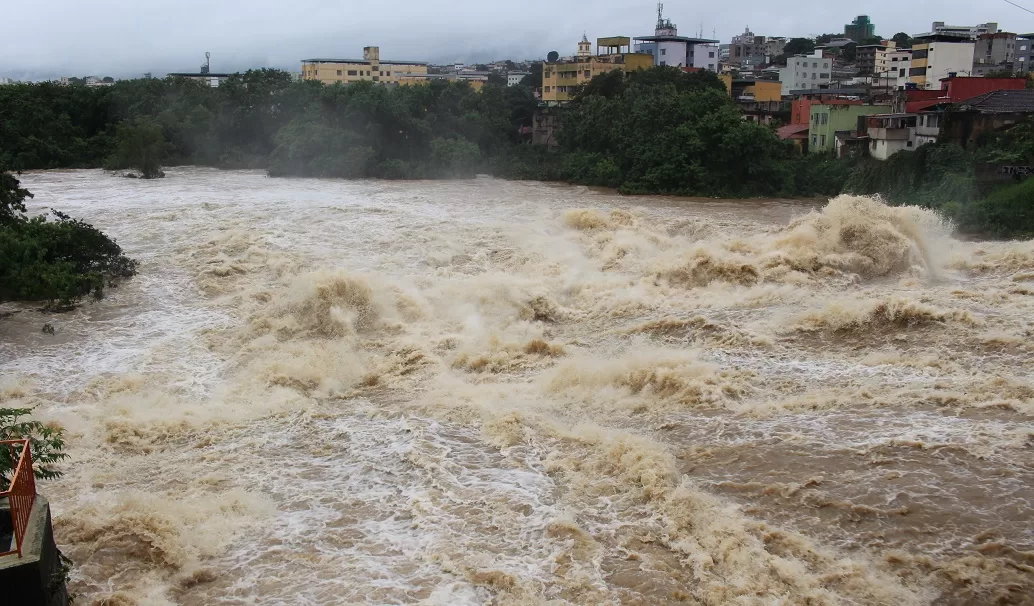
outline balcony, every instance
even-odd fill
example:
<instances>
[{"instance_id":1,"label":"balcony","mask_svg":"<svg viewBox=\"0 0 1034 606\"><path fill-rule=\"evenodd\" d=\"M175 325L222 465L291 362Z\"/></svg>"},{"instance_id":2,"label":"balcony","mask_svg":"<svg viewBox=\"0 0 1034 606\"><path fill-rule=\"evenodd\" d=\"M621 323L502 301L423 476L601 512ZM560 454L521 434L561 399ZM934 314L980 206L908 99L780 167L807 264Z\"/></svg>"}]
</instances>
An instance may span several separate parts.
<instances>
[{"instance_id":1,"label":"balcony","mask_svg":"<svg viewBox=\"0 0 1034 606\"><path fill-rule=\"evenodd\" d=\"M867 129L869 138L873 140L902 140L906 141L910 139L910 128L893 128L871 127Z\"/></svg>"}]
</instances>

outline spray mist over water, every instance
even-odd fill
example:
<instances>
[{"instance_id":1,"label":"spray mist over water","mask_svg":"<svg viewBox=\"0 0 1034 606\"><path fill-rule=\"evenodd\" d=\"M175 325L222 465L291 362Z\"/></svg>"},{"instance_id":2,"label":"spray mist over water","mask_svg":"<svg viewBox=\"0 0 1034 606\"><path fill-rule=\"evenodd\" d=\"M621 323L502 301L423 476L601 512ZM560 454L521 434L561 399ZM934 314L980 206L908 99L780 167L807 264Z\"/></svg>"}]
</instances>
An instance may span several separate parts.
<instances>
[{"instance_id":1,"label":"spray mist over water","mask_svg":"<svg viewBox=\"0 0 1034 606\"><path fill-rule=\"evenodd\" d=\"M1033 594L1034 386L1029 380L1034 326L1034 250L1029 243L956 242L947 223L925 209L888 207L870 198L841 197L816 210L776 201L723 202L619 197L578 188L504 182L402 183L269 180L257 173L186 169L148 188L94 171L37 172L24 179L40 208L54 206L95 223L142 261L141 276L112 291L108 299L54 319L55 341L37 333L44 318L27 307L2 322L0 406L38 406L39 416L67 427L72 458L65 479L43 485L55 506L57 539L77 563L72 588L96 604L331 603L519 604L688 603L940 604L1023 603Z\"/></svg>"}]
</instances>

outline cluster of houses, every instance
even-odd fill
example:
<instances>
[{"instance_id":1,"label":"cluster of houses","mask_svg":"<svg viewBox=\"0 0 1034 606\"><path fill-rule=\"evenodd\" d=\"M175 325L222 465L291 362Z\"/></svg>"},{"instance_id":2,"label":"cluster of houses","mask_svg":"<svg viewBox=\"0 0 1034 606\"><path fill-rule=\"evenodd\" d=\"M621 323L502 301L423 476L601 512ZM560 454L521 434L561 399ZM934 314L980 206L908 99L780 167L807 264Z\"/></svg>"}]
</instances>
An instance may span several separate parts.
<instances>
[{"instance_id":1,"label":"cluster of houses","mask_svg":"<svg viewBox=\"0 0 1034 606\"><path fill-rule=\"evenodd\" d=\"M679 36L675 25L663 17L660 4L654 36L598 38L595 47L586 36L578 43L576 55L561 58L554 55L543 64L542 85L538 92L545 108L536 118L534 142L551 144L557 117L547 108L567 103L592 77L613 70L628 72L652 66L673 66L688 72L707 70L717 73L747 119L763 124L780 124L779 137L795 142L804 152L845 154L863 152L879 160L946 138L968 147L977 144L984 133L1005 129L1034 113L1034 91L1026 90L1031 83L1034 34L1018 34L1000 31L997 22L961 27L934 21L930 31L912 36L901 33L888 40L875 36L875 26L865 14L844 26L844 36L827 35L816 39L791 39L756 35L748 29L726 45L712 39ZM804 48L806 52L787 53Z\"/></svg>"}]
</instances>

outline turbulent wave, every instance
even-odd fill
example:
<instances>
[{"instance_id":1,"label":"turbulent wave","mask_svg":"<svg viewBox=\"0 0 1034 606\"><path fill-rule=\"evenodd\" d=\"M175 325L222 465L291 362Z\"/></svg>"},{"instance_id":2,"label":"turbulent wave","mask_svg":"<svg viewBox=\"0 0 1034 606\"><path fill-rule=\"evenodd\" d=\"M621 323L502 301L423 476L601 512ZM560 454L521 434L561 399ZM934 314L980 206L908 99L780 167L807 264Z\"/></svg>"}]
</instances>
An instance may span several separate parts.
<instances>
[{"instance_id":1,"label":"turbulent wave","mask_svg":"<svg viewBox=\"0 0 1034 606\"><path fill-rule=\"evenodd\" d=\"M119 241L145 251L154 277L130 282L108 300L56 322L68 345L48 348L30 312L17 316L12 349L29 360L0 380L0 406L36 406L42 419L66 427L74 463L53 490L59 541L79 564L73 589L98 604L196 604L245 599L266 603L597 604L732 603L843 604L1019 603L1034 590L1029 523L1034 389L1027 380L1034 302L1030 243L963 243L950 238L951 226L931 211L845 195L810 213L785 203L625 199L581 192L564 201L584 208L558 212L555 189L531 184L411 184L254 181L234 173L203 174L207 195L188 189L134 211L100 205L97 220L176 237ZM88 367L68 378L55 371L73 359ZM992 527L1002 540L975 540ZM188 187L173 177L162 187Z\"/></svg>"}]
</instances>

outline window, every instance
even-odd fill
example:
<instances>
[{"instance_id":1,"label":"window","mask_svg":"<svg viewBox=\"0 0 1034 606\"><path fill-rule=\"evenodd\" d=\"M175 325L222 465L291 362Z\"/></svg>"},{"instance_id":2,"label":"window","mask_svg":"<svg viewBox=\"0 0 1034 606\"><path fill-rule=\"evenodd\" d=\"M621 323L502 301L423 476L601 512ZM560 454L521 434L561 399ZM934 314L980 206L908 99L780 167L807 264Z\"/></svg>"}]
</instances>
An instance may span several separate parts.
<instances>
[{"instance_id":1,"label":"window","mask_svg":"<svg viewBox=\"0 0 1034 606\"><path fill-rule=\"evenodd\" d=\"M916 67L909 70L909 76L925 76L927 72L927 67Z\"/></svg>"},{"instance_id":2,"label":"window","mask_svg":"<svg viewBox=\"0 0 1034 606\"><path fill-rule=\"evenodd\" d=\"M820 73L819 77L821 78L819 79L829 79L830 76L829 73Z\"/></svg>"},{"instance_id":3,"label":"window","mask_svg":"<svg viewBox=\"0 0 1034 606\"><path fill-rule=\"evenodd\" d=\"M818 68L818 63L813 63L813 68Z\"/></svg>"},{"instance_id":4,"label":"window","mask_svg":"<svg viewBox=\"0 0 1034 606\"><path fill-rule=\"evenodd\" d=\"M713 58L715 57L715 53L713 52L709 52L709 58Z\"/></svg>"},{"instance_id":5,"label":"window","mask_svg":"<svg viewBox=\"0 0 1034 606\"><path fill-rule=\"evenodd\" d=\"M357 76L357 70L348 70L347 73L348 76Z\"/></svg>"},{"instance_id":6,"label":"window","mask_svg":"<svg viewBox=\"0 0 1034 606\"><path fill-rule=\"evenodd\" d=\"M379 71L378 74L379 76L383 76L384 74L384 72L383 71Z\"/></svg>"},{"instance_id":7,"label":"window","mask_svg":"<svg viewBox=\"0 0 1034 606\"><path fill-rule=\"evenodd\" d=\"M663 49L663 47L660 51L661 56L662 55L666 55L666 50L668 49Z\"/></svg>"},{"instance_id":8,"label":"window","mask_svg":"<svg viewBox=\"0 0 1034 606\"><path fill-rule=\"evenodd\" d=\"M906 75L906 68L901 68L899 71L899 77L905 77Z\"/></svg>"},{"instance_id":9,"label":"window","mask_svg":"<svg viewBox=\"0 0 1034 606\"><path fill-rule=\"evenodd\" d=\"M912 59L915 60L924 59L928 58L929 54L929 50L924 49L922 50L917 50L913 51Z\"/></svg>"},{"instance_id":10,"label":"window","mask_svg":"<svg viewBox=\"0 0 1034 606\"><path fill-rule=\"evenodd\" d=\"M387 76L391 76L391 72L389 71L387 72L385 72L386 77Z\"/></svg>"},{"instance_id":11,"label":"window","mask_svg":"<svg viewBox=\"0 0 1034 606\"><path fill-rule=\"evenodd\" d=\"M818 144L818 139L817 135L812 135L811 140L812 145L814 146Z\"/></svg>"},{"instance_id":12,"label":"window","mask_svg":"<svg viewBox=\"0 0 1034 606\"><path fill-rule=\"evenodd\" d=\"M912 141L908 141L906 144L906 146L910 148L913 147L913 143Z\"/></svg>"},{"instance_id":13,"label":"window","mask_svg":"<svg viewBox=\"0 0 1034 606\"><path fill-rule=\"evenodd\" d=\"M828 62L824 62L822 67L827 69L829 68L829 64Z\"/></svg>"},{"instance_id":14,"label":"window","mask_svg":"<svg viewBox=\"0 0 1034 606\"><path fill-rule=\"evenodd\" d=\"M828 114L822 114L821 117L821 124L824 125L828 124L828 120L829 116Z\"/></svg>"},{"instance_id":15,"label":"window","mask_svg":"<svg viewBox=\"0 0 1034 606\"><path fill-rule=\"evenodd\" d=\"M547 92L547 93L551 91L551 87L549 86L545 86L545 92Z\"/></svg>"},{"instance_id":16,"label":"window","mask_svg":"<svg viewBox=\"0 0 1034 606\"><path fill-rule=\"evenodd\" d=\"M342 70L336 70L336 75L338 76L342 76Z\"/></svg>"},{"instance_id":17,"label":"window","mask_svg":"<svg viewBox=\"0 0 1034 606\"><path fill-rule=\"evenodd\" d=\"M715 71L715 64L709 64L708 69L712 71Z\"/></svg>"},{"instance_id":18,"label":"window","mask_svg":"<svg viewBox=\"0 0 1034 606\"><path fill-rule=\"evenodd\" d=\"M826 143L826 135L820 135L820 145L821 147L825 147Z\"/></svg>"},{"instance_id":19,"label":"window","mask_svg":"<svg viewBox=\"0 0 1034 606\"><path fill-rule=\"evenodd\" d=\"M661 66L665 66L666 65L666 61L661 61L660 64Z\"/></svg>"},{"instance_id":20,"label":"window","mask_svg":"<svg viewBox=\"0 0 1034 606\"><path fill-rule=\"evenodd\" d=\"M814 80L817 78L817 74L813 72L811 75L811 79Z\"/></svg>"},{"instance_id":21,"label":"window","mask_svg":"<svg viewBox=\"0 0 1034 606\"><path fill-rule=\"evenodd\" d=\"M375 81L375 82L380 80L379 76L373 76L373 81Z\"/></svg>"}]
</instances>

